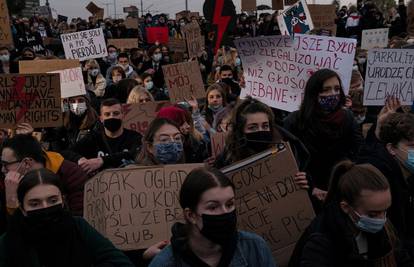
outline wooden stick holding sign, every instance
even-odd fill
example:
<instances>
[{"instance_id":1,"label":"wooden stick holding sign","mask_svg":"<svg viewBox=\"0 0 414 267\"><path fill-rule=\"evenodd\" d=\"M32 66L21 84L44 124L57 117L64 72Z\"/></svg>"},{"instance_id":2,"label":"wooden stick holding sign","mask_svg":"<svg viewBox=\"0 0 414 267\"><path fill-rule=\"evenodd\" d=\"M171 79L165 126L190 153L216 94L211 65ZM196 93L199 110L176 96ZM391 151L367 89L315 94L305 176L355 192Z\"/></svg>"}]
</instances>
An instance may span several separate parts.
<instances>
[{"instance_id":1,"label":"wooden stick holding sign","mask_svg":"<svg viewBox=\"0 0 414 267\"><path fill-rule=\"evenodd\" d=\"M198 61L193 61L189 62L185 62L181 63L162 66L163 71L167 87L169 91L169 95L172 102L187 101L184 99L191 99L193 95L196 98L201 98L205 97L205 93L204 86L199 66Z\"/></svg>"},{"instance_id":2,"label":"wooden stick holding sign","mask_svg":"<svg viewBox=\"0 0 414 267\"><path fill-rule=\"evenodd\" d=\"M178 221L183 221L183 216L179 201L179 191L184 180L189 172L195 168L205 166L202 164L181 164L172 165L145 167L137 167L105 170L91 179L85 184L84 205L84 218L96 229L107 238L118 248L124 250L133 250L147 248L152 245L163 240L169 240L171 233L171 226Z\"/></svg>"},{"instance_id":3,"label":"wooden stick holding sign","mask_svg":"<svg viewBox=\"0 0 414 267\"><path fill-rule=\"evenodd\" d=\"M50 127L57 127L62 125L61 95L60 94L60 79L58 74L2 74L0 77L0 128L14 128L17 124L25 122L31 124L33 128Z\"/></svg>"},{"instance_id":4,"label":"wooden stick holding sign","mask_svg":"<svg viewBox=\"0 0 414 267\"><path fill-rule=\"evenodd\" d=\"M291 150L287 147L282 146L278 152L268 151L256 155L227 167L221 170L234 182L236 190L236 202L238 217L239 229L254 232L264 238L268 244L276 261L281 266L286 266L296 243L315 215L310 201L306 191L301 189L295 184L294 177L298 170L295 159Z\"/></svg>"}]
</instances>

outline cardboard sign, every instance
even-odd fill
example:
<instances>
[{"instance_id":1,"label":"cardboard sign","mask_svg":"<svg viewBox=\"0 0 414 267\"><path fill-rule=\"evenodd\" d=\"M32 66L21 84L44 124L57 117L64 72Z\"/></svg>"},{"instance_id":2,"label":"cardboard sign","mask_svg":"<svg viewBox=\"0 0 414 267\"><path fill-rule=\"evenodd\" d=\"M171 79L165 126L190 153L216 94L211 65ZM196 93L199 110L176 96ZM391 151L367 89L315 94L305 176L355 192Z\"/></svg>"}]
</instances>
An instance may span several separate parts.
<instances>
[{"instance_id":1,"label":"cardboard sign","mask_svg":"<svg viewBox=\"0 0 414 267\"><path fill-rule=\"evenodd\" d=\"M16 124L25 122L31 124L34 128L49 127L57 127L62 125L62 116L59 74L0 74L0 128L14 128Z\"/></svg>"},{"instance_id":2,"label":"cardboard sign","mask_svg":"<svg viewBox=\"0 0 414 267\"><path fill-rule=\"evenodd\" d=\"M186 24L183 29L183 31L185 35L187 45L188 53L188 57L190 58L200 57L204 49L205 40L204 42L204 36L201 35L201 31L199 26L197 22L191 22L193 23Z\"/></svg>"},{"instance_id":3,"label":"cardboard sign","mask_svg":"<svg viewBox=\"0 0 414 267\"><path fill-rule=\"evenodd\" d=\"M169 49L170 47L170 51L174 52L178 52L185 53L186 51L186 40L182 39L174 38L170 38L168 44Z\"/></svg>"},{"instance_id":4,"label":"cardboard sign","mask_svg":"<svg viewBox=\"0 0 414 267\"><path fill-rule=\"evenodd\" d=\"M127 49L138 48L138 39L136 38L126 38L124 39L108 39L108 46L111 45L113 45L119 49L123 50Z\"/></svg>"},{"instance_id":5,"label":"cardboard sign","mask_svg":"<svg viewBox=\"0 0 414 267\"><path fill-rule=\"evenodd\" d=\"M130 17L126 18L124 23L126 28L129 29L138 29L138 19L136 18L135 18Z\"/></svg>"},{"instance_id":6,"label":"cardboard sign","mask_svg":"<svg viewBox=\"0 0 414 267\"><path fill-rule=\"evenodd\" d=\"M294 35L300 33L306 33L310 31L314 28L312 20L305 0L300 0L292 6L283 11L277 18L280 30L283 35Z\"/></svg>"},{"instance_id":7,"label":"cardboard sign","mask_svg":"<svg viewBox=\"0 0 414 267\"><path fill-rule=\"evenodd\" d=\"M241 10L244 11L255 11L257 9L256 6L257 5L256 0L242 0L241 3Z\"/></svg>"},{"instance_id":8,"label":"cardboard sign","mask_svg":"<svg viewBox=\"0 0 414 267\"><path fill-rule=\"evenodd\" d=\"M182 10L184 11L181 11L177 13L176 14L176 21L178 22L181 18L185 18L189 19L188 17L190 13L190 11Z\"/></svg>"},{"instance_id":9,"label":"cardboard sign","mask_svg":"<svg viewBox=\"0 0 414 267\"><path fill-rule=\"evenodd\" d=\"M101 8L94 3L95 2L90 2L86 7L86 8L90 13L94 15L98 13L103 8Z\"/></svg>"},{"instance_id":10,"label":"cardboard sign","mask_svg":"<svg viewBox=\"0 0 414 267\"><path fill-rule=\"evenodd\" d=\"M147 167L138 167L114 169L108 169L96 175L85 184L84 203L84 218L96 229L107 238L118 248L122 250L133 250L147 248L154 244L163 240L169 240L171 236L171 227L175 222L183 220L182 210L179 204L179 191L184 180L189 172L195 168L205 166L201 164L181 164L179 165L171 165Z\"/></svg>"},{"instance_id":11,"label":"cardboard sign","mask_svg":"<svg viewBox=\"0 0 414 267\"><path fill-rule=\"evenodd\" d=\"M161 43L162 44L168 44L169 34L169 32L168 27L148 27L146 28L147 38L147 42L150 44L154 44L157 42Z\"/></svg>"},{"instance_id":12,"label":"cardboard sign","mask_svg":"<svg viewBox=\"0 0 414 267\"><path fill-rule=\"evenodd\" d=\"M380 29L363 30L362 32L361 49L370 50L368 49L379 48L384 48L388 46L388 40L389 42L388 36L389 32L389 28L378 28Z\"/></svg>"},{"instance_id":13,"label":"cardboard sign","mask_svg":"<svg viewBox=\"0 0 414 267\"><path fill-rule=\"evenodd\" d=\"M19 61L19 69L20 73L60 73L61 94L61 98L65 98L82 95L86 95L86 91L81 68L80 65L79 60L43 60L23 61Z\"/></svg>"},{"instance_id":14,"label":"cardboard sign","mask_svg":"<svg viewBox=\"0 0 414 267\"><path fill-rule=\"evenodd\" d=\"M267 242L275 259L279 266L286 266L297 241L315 216L310 200L306 191L299 188L294 181L294 177L298 170L295 159L292 152L287 147L274 154L271 152L266 152L259 154L223 169L222 170L232 181L236 188L236 202L238 217L239 229L255 233L263 237Z\"/></svg>"},{"instance_id":15,"label":"cardboard sign","mask_svg":"<svg viewBox=\"0 0 414 267\"><path fill-rule=\"evenodd\" d=\"M225 141L227 136L227 133L225 132L218 132L216 133L211 135L211 145L212 157L216 158L217 156L221 154L224 149L225 145Z\"/></svg>"},{"instance_id":16,"label":"cardboard sign","mask_svg":"<svg viewBox=\"0 0 414 267\"><path fill-rule=\"evenodd\" d=\"M399 99L402 105L412 105L414 98L414 49L374 49L368 51L367 65L364 89L364 106L383 106L388 96L393 96Z\"/></svg>"},{"instance_id":17,"label":"cardboard sign","mask_svg":"<svg viewBox=\"0 0 414 267\"><path fill-rule=\"evenodd\" d=\"M97 58L105 57L108 55L106 45L102 28L98 28L79 32L64 34L61 35L61 38L65 53L66 59L79 59L80 61Z\"/></svg>"},{"instance_id":18,"label":"cardboard sign","mask_svg":"<svg viewBox=\"0 0 414 267\"><path fill-rule=\"evenodd\" d=\"M330 31L332 36L336 36L336 30L337 26L335 22L336 17L337 18L335 5L315 5L317 4L311 5L309 3L308 8L311 15L313 24L315 29L318 30L326 30Z\"/></svg>"},{"instance_id":19,"label":"cardboard sign","mask_svg":"<svg viewBox=\"0 0 414 267\"><path fill-rule=\"evenodd\" d=\"M13 37L11 31L10 25L10 21L7 4L6 0L0 0L0 46L4 46L9 47L13 45Z\"/></svg>"},{"instance_id":20,"label":"cardboard sign","mask_svg":"<svg viewBox=\"0 0 414 267\"><path fill-rule=\"evenodd\" d=\"M189 99L193 96L196 98L201 98L205 97L205 93L204 86L198 62L196 61L192 61L190 62L184 62L175 64L171 64L162 66L166 84L168 89L171 102L187 101L184 99Z\"/></svg>"},{"instance_id":21,"label":"cardboard sign","mask_svg":"<svg viewBox=\"0 0 414 267\"><path fill-rule=\"evenodd\" d=\"M323 68L327 68L336 71L340 76L345 93L347 95L350 85L353 61L357 45L356 40L352 39L309 35L295 34L293 41L290 36L272 36L253 38L247 38L235 40L235 45L242 60L246 85L241 92L241 99L248 95L260 100L270 106L291 112L299 109L303 96L306 83L310 76L316 71Z\"/></svg>"},{"instance_id":22,"label":"cardboard sign","mask_svg":"<svg viewBox=\"0 0 414 267\"><path fill-rule=\"evenodd\" d=\"M161 108L172 104L168 102L164 101L162 102L153 102L155 103L150 102L143 104L126 104L122 106L124 117L123 124L126 129L133 130L142 134L143 135L145 134L151 122L155 119L158 112Z\"/></svg>"},{"instance_id":23,"label":"cardboard sign","mask_svg":"<svg viewBox=\"0 0 414 267\"><path fill-rule=\"evenodd\" d=\"M272 0L272 9L275 10L283 10L284 8L284 4L283 0Z\"/></svg>"}]
</instances>

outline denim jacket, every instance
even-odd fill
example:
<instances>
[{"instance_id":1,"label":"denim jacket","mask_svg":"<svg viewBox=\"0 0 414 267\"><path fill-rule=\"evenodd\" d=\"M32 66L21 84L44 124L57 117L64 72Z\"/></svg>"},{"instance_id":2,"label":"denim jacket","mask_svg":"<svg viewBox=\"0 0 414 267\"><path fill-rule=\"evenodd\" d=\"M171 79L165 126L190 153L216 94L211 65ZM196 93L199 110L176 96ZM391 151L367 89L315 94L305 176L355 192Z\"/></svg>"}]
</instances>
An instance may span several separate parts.
<instances>
[{"instance_id":1,"label":"denim jacket","mask_svg":"<svg viewBox=\"0 0 414 267\"><path fill-rule=\"evenodd\" d=\"M276 267L273 257L269 248L266 242L260 237L256 234L242 231L239 231L238 235L239 234L236 251L230 264L229 267L254 267L258 266L263 267ZM195 267L187 265L181 258L173 256L173 251L171 245L163 249L152 261L149 267Z\"/></svg>"}]
</instances>

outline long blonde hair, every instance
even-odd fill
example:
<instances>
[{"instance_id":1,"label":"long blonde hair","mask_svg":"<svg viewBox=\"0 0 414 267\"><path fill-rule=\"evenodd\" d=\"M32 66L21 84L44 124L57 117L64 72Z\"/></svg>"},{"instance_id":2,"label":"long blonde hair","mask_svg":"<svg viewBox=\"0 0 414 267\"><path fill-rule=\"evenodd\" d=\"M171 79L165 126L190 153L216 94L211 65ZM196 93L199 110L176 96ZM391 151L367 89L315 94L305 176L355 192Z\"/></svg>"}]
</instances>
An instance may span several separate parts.
<instances>
[{"instance_id":1,"label":"long blonde hair","mask_svg":"<svg viewBox=\"0 0 414 267\"><path fill-rule=\"evenodd\" d=\"M144 94L145 94L149 97L151 102L155 102L155 101L152 95L148 90L141 86L135 86L131 91L129 94L127 101L127 104L133 104L140 103L139 101L139 97Z\"/></svg>"}]
</instances>

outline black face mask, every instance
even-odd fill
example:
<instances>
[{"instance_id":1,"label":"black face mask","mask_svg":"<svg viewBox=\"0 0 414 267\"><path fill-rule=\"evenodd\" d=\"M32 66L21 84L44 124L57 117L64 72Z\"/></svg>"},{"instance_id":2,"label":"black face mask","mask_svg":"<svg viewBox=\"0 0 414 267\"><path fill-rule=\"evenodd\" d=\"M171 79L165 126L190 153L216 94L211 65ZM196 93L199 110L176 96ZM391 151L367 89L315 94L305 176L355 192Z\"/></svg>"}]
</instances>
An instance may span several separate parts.
<instances>
[{"instance_id":1,"label":"black face mask","mask_svg":"<svg viewBox=\"0 0 414 267\"><path fill-rule=\"evenodd\" d=\"M103 123L105 128L109 131L111 132L115 132L119 130L122 125L122 120L120 119L115 118L111 118L109 119L105 119Z\"/></svg>"},{"instance_id":2,"label":"black face mask","mask_svg":"<svg viewBox=\"0 0 414 267\"><path fill-rule=\"evenodd\" d=\"M246 145L251 149L257 153L261 152L269 148L269 145L272 144L273 137L271 131L257 131L255 132L247 133L245 134L247 143Z\"/></svg>"},{"instance_id":3,"label":"black face mask","mask_svg":"<svg viewBox=\"0 0 414 267\"><path fill-rule=\"evenodd\" d=\"M222 246L224 246L231 242L232 238L237 232L237 219L236 210L231 211L233 212L226 213L219 215L210 215L202 214L203 227L200 232L205 237L211 241Z\"/></svg>"}]
</instances>

